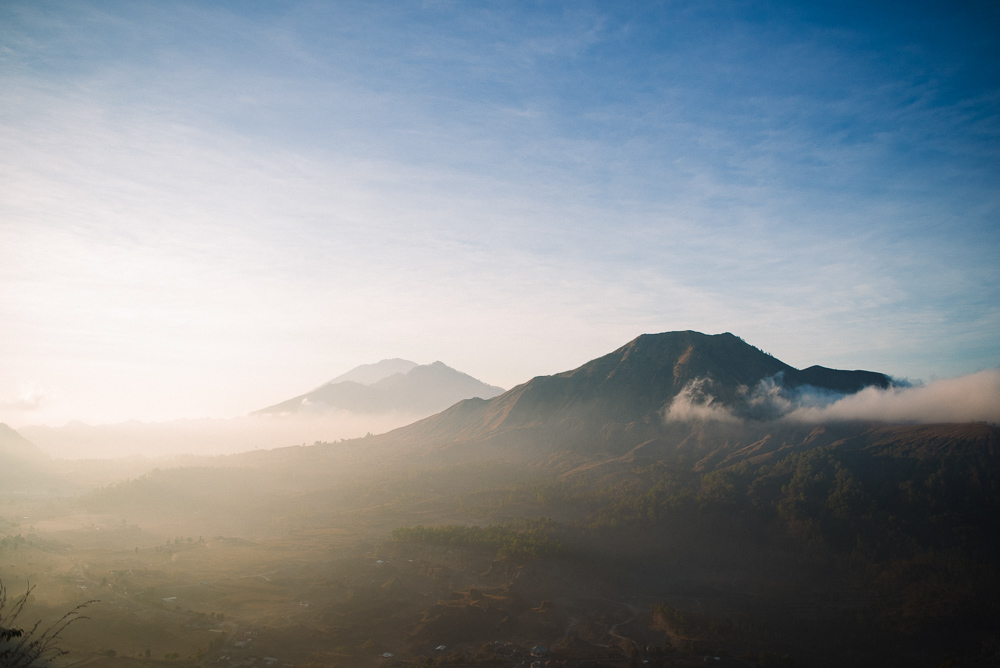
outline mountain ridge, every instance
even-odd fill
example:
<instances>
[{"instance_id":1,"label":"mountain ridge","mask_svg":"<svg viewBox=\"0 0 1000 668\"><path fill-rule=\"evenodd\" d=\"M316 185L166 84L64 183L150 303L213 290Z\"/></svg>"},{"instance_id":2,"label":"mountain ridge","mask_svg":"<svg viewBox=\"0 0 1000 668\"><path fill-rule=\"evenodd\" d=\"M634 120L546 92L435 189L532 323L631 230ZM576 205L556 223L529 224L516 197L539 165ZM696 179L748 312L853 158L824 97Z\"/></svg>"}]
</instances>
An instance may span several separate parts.
<instances>
[{"instance_id":1,"label":"mountain ridge","mask_svg":"<svg viewBox=\"0 0 1000 668\"><path fill-rule=\"evenodd\" d=\"M415 362L399 358L389 358L370 364L362 364L324 383L311 391L315 391L325 386L337 384L341 382L350 381L364 385L371 385L389 376L399 373L405 374L419 365Z\"/></svg>"},{"instance_id":2,"label":"mountain ridge","mask_svg":"<svg viewBox=\"0 0 1000 668\"><path fill-rule=\"evenodd\" d=\"M812 388L836 394L850 394L866 387L888 388L893 383L888 375L867 371L847 371L815 366L800 371L729 333L710 335L689 331L643 334L615 350L568 371L536 377L490 400L465 400L436 415L390 432L395 438L411 441L453 442L492 439L506 433L540 431L561 442L590 442L609 440L605 437L625 430L633 435L625 440L635 445L640 437L655 438L663 433L663 410L687 388L700 382L712 391L707 401L726 407L749 407L756 387L769 380L782 390Z\"/></svg>"},{"instance_id":3,"label":"mountain ridge","mask_svg":"<svg viewBox=\"0 0 1000 668\"><path fill-rule=\"evenodd\" d=\"M486 384L439 361L426 365L419 365L400 358L358 367L308 392L251 413L251 415L280 415L306 412L319 413L334 410L345 410L356 413L414 412L426 414L437 412L465 398L480 396L491 398L503 392L502 388ZM388 373L391 369L407 367L408 371ZM359 380L379 378L367 384Z\"/></svg>"}]
</instances>

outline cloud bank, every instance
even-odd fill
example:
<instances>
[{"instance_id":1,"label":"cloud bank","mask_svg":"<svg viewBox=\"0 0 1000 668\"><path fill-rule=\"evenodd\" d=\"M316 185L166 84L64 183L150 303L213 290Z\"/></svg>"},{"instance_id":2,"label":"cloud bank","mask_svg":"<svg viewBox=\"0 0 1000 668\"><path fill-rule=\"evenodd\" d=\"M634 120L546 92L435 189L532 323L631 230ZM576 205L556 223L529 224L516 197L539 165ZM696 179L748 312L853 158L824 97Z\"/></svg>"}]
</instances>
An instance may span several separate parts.
<instances>
[{"instance_id":1,"label":"cloud bank","mask_svg":"<svg viewBox=\"0 0 1000 668\"><path fill-rule=\"evenodd\" d=\"M798 406L784 416L785 419L803 422L820 422L842 420L869 420L898 423L983 422L1000 424L1000 369L992 369L949 379L945 379L914 387L895 387L886 389L868 388L856 394L846 396L826 406Z\"/></svg>"},{"instance_id":2,"label":"cloud bank","mask_svg":"<svg viewBox=\"0 0 1000 668\"><path fill-rule=\"evenodd\" d=\"M807 386L791 389L782 386L780 374L763 380L754 388L744 390L744 399L733 406L723 404L710 392L712 381L706 378L697 379L687 384L663 412L665 422L738 422L744 420L780 420L804 423L859 420L892 423L947 423L982 422L1000 424L1000 368L914 386L896 386L885 389L870 387L855 394L845 395Z\"/></svg>"}]
</instances>

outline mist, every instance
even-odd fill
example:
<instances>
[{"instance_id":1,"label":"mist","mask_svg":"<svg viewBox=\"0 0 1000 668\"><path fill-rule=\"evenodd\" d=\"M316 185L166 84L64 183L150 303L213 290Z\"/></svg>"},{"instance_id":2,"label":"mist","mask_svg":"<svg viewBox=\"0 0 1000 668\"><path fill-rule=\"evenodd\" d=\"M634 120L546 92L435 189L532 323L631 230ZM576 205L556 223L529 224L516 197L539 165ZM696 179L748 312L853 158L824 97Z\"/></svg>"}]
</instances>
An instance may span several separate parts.
<instances>
[{"instance_id":1,"label":"mist","mask_svg":"<svg viewBox=\"0 0 1000 668\"><path fill-rule=\"evenodd\" d=\"M62 459L116 458L133 456L160 457L182 455L225 455L256 449L265 449L362 437L369 433L379 434L413 422L425 416L421 414L402 412L364 414L345 411L331 411L326 413L276 416L255 415L229 419L186 419L163 422L147 422L133 421L111 424L91 425L76 421L60 427L38 426L21 427L18 431L51 457Z\"/></svg>"},{"instance_id":2,"label":"mist","mask_svg":"<svg viewBox=\"0 0 1000 668\"><path fill-rule=\"evenodd\" d=\"M1000 369L992 369L949 379L943 379L912 387L867 388L853 395L845 396L827 405L798 405L785 415L784 419L810 423L841 420L870 420L894 423L944 423L977 422L1000 423Z\"/></svg>"},{"instance_id":3,"label":"mist","mask_svg":"<svg viewBox=\"0 0 1000 668\"><path fill-rule=\"evenodd\" d=\"M711 392L712 379L700 378L689 382L663 411L664 422L721 422L734 423L745 420L783 420L808 424L835 421L870 421L907 424L986 422L994 424L1000 423L1000 369L991 369L953 378L937 380L924 384L912 385L900 383L885 389L869 387L855 394L845 395L809 386L790 388L783 386L781 374L761 380L754 388L743 388L743 399L734 405L723 405Z\"/></svg>"},{"instance_id":4,"label":"mist","mask_svg":"<svg viewBox=\"0 0 1000 668\"><path fill-rule=\"evenodd\" d=\"M740 421L730 408L718 402L717 398L709 392L712 384L711 378L698 378L687 383L664 411L664 421L668 423L675 422L723 422L734 423Z\"/></svg>"}]
</instances>

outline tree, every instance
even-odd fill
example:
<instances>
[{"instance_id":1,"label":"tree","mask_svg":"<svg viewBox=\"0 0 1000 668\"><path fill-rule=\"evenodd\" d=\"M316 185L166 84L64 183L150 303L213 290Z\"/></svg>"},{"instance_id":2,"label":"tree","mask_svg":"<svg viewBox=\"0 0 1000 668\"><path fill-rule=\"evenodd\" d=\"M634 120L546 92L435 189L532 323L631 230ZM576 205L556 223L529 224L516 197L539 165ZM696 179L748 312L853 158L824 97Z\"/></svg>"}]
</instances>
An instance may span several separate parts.
<instances>
[{"instance_id":1,"label":"tree","mask_svg":"<svg viewBox=\"0 0 1000 668\"><path fill-rule=\"evenodd\" d=\"M0 666L7 668L27 668L31 666L38 666L50 659L68 653L58 646L58 640L69 625L81 619L87 619L79 613L86 606L97 601L91 600L77 606L65 614L50 627L41 630L41 619L29 628L23 628L18 624L18 620L34 587L29 585L24 595L12 601L8 599L6 588L0 580Z\"/></svg>"}]
</instances>

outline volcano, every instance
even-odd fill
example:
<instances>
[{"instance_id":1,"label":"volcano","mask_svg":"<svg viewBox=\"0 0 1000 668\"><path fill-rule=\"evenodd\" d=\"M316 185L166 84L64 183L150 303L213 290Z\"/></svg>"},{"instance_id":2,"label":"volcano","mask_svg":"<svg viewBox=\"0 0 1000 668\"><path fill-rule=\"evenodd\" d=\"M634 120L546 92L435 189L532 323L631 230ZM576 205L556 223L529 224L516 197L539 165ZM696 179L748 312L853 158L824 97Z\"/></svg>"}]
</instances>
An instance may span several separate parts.
<instances>
[{"instance_id":1,"label":"volcano","mask_svg":"<svg viewBox=\"0 0 1000 668\"><path fill-rule=\"evenodd\" d=\"M535 378L491 399L467 399L438 414L390 433L394 440L441 444L511 438L580 445L623 441L623 445L661 436L664 430L664 411L680 394L696 386L700 401L753 417L755 394L764 383L774 391L792 395L810 390L836 397L854 393L868 387L887 388L893 383L888 375L871 371L831 369L819 366L798 370L729 333L708 335L693 330L641 335L618 349L570 371Z\"/></svg>"}]
</instances>

